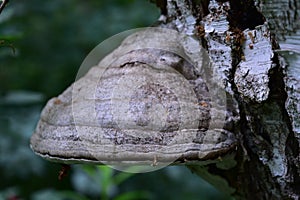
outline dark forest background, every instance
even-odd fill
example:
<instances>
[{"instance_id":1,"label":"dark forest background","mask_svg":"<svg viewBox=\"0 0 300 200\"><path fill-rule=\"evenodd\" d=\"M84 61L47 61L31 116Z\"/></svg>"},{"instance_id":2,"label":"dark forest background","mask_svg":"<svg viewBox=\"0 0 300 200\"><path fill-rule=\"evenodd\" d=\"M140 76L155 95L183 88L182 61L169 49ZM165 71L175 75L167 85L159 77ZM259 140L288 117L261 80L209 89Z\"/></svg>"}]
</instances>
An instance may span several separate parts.
<instances>
[{"instance_id":1,"label":"dark forest background","mask_svg":"<svg viewBox=\"0 0 300 200\"><path fill-rule=\"evenodd\" d=\"M59 94L74 81L77 71L85 57L93 48L104 40L120 32L139 27L151 26L159 16L159 10L147 0L91 0L87 1L71 0L11 0L0 16L0 180L0 200L17 200L26 199L41 200L50 199L54 200L79 199L116 199L120 200L133 199L226 199L220 193L196 176L183 166L179 167L168 167L158 171L142 174L133 174L121 173L105 166L74 165L68 175L60 182L57 177L61 166L44 160L33 154L29 146L29 139L37 122L42 108L48 99Z\"/></svg>"}]
</instances>

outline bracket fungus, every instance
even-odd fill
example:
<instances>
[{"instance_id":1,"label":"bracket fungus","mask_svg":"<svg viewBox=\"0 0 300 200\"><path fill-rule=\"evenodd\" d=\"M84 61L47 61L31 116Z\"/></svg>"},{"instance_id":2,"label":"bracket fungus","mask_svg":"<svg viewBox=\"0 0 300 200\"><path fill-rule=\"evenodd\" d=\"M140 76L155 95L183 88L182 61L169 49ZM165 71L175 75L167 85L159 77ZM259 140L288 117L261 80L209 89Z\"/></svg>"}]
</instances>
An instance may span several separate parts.
<instances>
[{"instance_id":1,"label":"bracket fungus","mask_svg":"<svg viewBox=\"0 0 300 200\"><path fill-rule=\"evenodd\" d=\"M100 61L98 65L91 68L86 75L75 82L59 96L51 99L43 110L36 129L31 138L31 147L35 153L49 160L64 163L83 163L106 164L116 166L138 165L143 166L165 166L169 164L196 162L216 158L229 152L236 146L236 139L230 131L223 129L226 112L226 100L225 93L219 82L214 79L210 66L211 64L203 49L193 53L185 46L191 47L196 41L170 29L148 28L133 33L122 42L120 46Z\"/></svg>"}]
</instances>

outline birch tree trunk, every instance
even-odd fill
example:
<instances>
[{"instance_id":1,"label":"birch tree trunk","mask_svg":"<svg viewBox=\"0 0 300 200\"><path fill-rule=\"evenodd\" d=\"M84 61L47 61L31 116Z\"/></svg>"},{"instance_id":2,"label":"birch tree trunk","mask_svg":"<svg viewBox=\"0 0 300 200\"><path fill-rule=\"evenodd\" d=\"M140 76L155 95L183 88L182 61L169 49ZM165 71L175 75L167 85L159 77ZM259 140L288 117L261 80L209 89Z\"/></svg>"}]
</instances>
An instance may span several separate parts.
<instances>
[{"instance_id":1,"label":"birch tree trunk","mask_svg":"<svg viewBox=\"0 0 300 200\"><path fill-rule=\"evenodd\" d=\"M299 103L300 97L300 57L299 0L228 0L155 0L156 4L161 8L162 14L159 20L159 26L171 28L196 38L207 51L214 63L215 70L219 73L226 87L228 111L225 128L233 132L239 140L239 145L227 167L222 167L216 164L208 164L203 166L195 165L188 166L194 173L200 176L224 192L238 199L300 199L300 107ZM289 64L281 55L289 56ZM282 49L278 48L281 43Z\"/></svg>"}]
</instances>

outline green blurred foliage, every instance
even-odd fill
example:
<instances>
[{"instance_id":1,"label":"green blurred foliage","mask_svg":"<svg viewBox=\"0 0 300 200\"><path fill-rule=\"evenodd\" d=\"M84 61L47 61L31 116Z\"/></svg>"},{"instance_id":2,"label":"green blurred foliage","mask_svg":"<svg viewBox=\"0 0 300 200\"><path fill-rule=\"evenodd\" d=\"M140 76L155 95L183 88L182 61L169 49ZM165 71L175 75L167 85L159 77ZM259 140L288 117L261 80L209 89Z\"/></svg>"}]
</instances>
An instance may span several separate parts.
<instances>
[{"instance_id":1,"label":"green blurred foliage","mask_svg":"<svg viewBox=\"0 0 300 200\"><path fill-rule=\"evenodd\" d=\"M1 79L0 92L6 92L11 90L24 89L38 91L50 97L58 94L66 88L75 79L76 73L86 55L98 44L108 37L126 30L139 27L149 26L157 19L159 12L155 6L144 0L117 0L113 1L105 0L82 1L78 0L21 0L17 1L11 1L0 16L0 41L4 40L17 50L14 54L10 48L0 48L0 81Z\"/></svg>"},{"instance_id":2,"label":"green blurred foliage","mask_svg":"<svg viewBox=\"0 0 300 200\"><path fill-rule=\"evenodd\" d=\"M33 154L29 146L29 139L37 123L42 107L47 99L60 93L74 81L77 71L85 57L94 47L110 36L129 29L150 26L155 22L159 15L159 10L146 0L91 0L87 1L71 0L11 0L0 16L0 172L0 200L19 199L46 200L44 199L61 200L112 199L118 200L137 199L223 199L222 195L184 167L170 167L154 172L142 174L131 174L118 172L108 167L103 166L77 165L73 166L68 176L61 181L57 180L60 165L46 161Z\"/></svg>"}]
</instances>

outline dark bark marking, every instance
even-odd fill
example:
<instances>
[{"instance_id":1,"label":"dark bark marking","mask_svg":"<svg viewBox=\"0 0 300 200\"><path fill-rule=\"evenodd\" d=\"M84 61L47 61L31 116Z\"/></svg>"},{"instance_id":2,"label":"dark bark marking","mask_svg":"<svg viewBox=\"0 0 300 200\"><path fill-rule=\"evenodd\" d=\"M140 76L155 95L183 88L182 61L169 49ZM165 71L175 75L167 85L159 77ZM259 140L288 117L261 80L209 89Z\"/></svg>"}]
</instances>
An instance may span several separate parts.
<instances>
[{"instance_id":1,"label":"dark bark marking","mask_svg":"<svg viewBox=\"0 0 300 200\"><path fill-rule=\"evenodd\" d=\"M231 8L228 13L228 20L232 29L234 28L238 28L239 29L244 30L248 28L252 30L253 29L258 25L262 25L265 21L265 19L263 15L258 11L254 5L254 1L252 0L243 0L245 1L237 0L230 0L230 6Z\"/></svg>"},{"instance_id":2,"label":"dark bark marking","mask_svg":"<svg viewBox=\"0 0 300 200\"><path fill-rule=\"evenodd\" d=\"M192 0L192 10L193 14L197 19L197 24L199 24L199 23L203 17L204 17L209 14L209 11L208 6L210 1L208 0Z\"/></svg>"}]
</instances>

